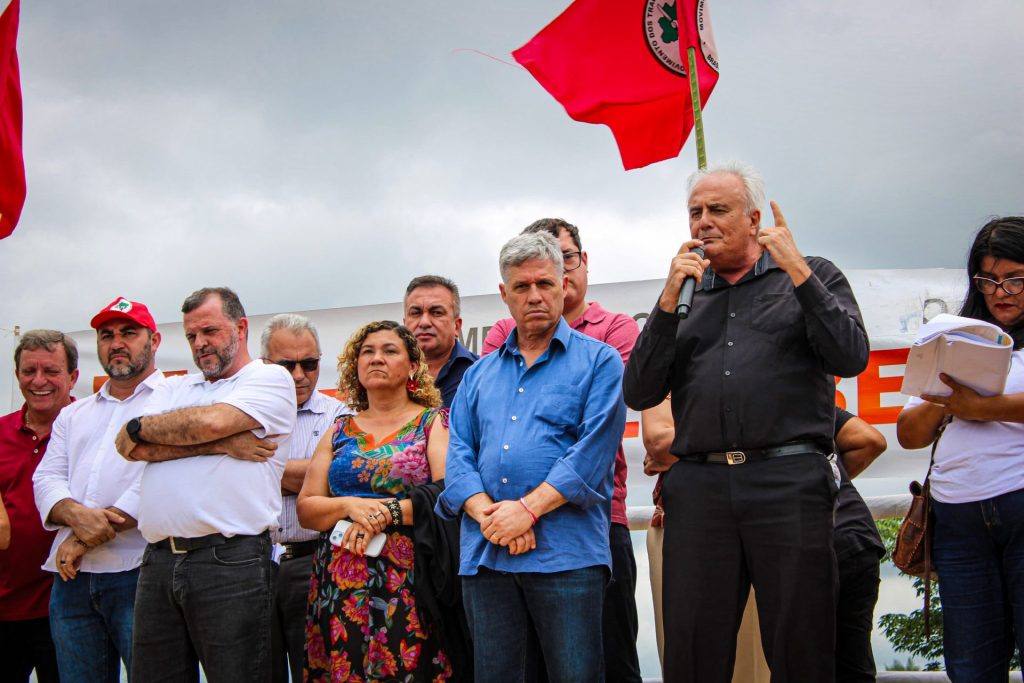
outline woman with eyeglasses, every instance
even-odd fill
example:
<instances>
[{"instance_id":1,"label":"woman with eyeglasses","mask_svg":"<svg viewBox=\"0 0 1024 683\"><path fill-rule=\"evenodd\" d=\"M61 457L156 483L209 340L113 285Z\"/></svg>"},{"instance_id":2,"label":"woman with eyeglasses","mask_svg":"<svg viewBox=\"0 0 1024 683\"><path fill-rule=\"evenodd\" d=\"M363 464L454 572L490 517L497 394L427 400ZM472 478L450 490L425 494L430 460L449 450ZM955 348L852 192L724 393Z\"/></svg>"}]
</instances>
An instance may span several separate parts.
<instances>
[{"instance_id":1,"label":"woman with eyeglasses","mask_svg":"<svg viewBox=\"0 0 1024 683\"><path fill-rule=\"evenodd\" d=\"M1006 681L1015 646L1024 650L1024 349L1024 217L1008 217L991 220L976 235L967 260L969 287L959 315L994 323L1012 336L1015 345L1004 395L985 397L944 375L941 380L953 390L951 396L912 398L898 417L897 435L904 448L924 448L934 441L945 418L952 417L937 447L930 482L934 514L933 557L943 609L944 653L947 672L952 681Z\"/></svg>"},{"instance_id":2,"label":"woman with eyeglasses","mask_svg":"<svg viewBox=\"0 0 1024 683\"><path fill-rule=\"evenodd\" d=\"M425 610L417 609L416 584L425 578L414 560L414 516L411 495L417 488L443 478L448 441L447 416L416 341L410 331L391 320L366 324L351 337L339 359L339 396L344 395L357 414L339 417L332 432L327 434L316 449L297 502L298 517L303 526L321 531L311 580L305 667L305 681L360 680L435 681L449 678L452 670L436 629L420 620ZM330 536L340 519L352 522L338 542L332 543ZM380 534L385 535L383 547L375 557L373 541Z\"/></svg>"}]
</instances>

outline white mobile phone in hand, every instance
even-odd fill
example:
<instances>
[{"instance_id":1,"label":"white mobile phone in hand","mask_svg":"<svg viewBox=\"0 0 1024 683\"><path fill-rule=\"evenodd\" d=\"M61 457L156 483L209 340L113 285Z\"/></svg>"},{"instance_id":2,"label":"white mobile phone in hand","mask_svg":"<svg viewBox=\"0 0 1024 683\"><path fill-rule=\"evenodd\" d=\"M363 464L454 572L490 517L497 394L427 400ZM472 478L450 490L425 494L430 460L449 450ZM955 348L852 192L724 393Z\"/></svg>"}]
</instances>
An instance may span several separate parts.
<instances>
[{"instance_id":1,"label":"white mobile phone in hand","mask_svg":"<svg viewBox=\"0 0 1024 683\"><path fill-rule=\"evenodd\" d=\"M337 522L329 538L330 542L336 546L348 548L342 545L345 534L347 530L352 524L350 521L343 519ZM386 541L386 535L383 533L378 533L371 537L367 546L366 551L366 556L376 557L380 554Z\"/></svg>"}]
</instances>

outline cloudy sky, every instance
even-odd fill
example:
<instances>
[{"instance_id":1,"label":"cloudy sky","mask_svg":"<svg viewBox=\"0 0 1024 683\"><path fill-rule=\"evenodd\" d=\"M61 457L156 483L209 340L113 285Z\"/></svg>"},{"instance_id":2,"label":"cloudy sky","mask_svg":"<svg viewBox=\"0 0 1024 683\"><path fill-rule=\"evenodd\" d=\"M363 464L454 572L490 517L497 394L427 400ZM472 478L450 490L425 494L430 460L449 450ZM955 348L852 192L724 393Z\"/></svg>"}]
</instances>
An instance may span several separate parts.
<instances>
[{"instance_id":1,"label":"cloudy sky","mask_svg":"<svg viewBox=\"0 0 1024 683\"><path fill-rule=\"evenodd\" d=\"M678 159L624 173L609 130L572 121L525 71L478 55L474 50L505 59L565 8L567 0L408 3L242 0L23 1L19 44L25 105L25 153L29 191L16 234L0 243L0 368L8 368L13 326L83 330L94 312L118 295L147 302L160 322L176 321L182 298L200 286L227 284L236 289L251 314L397 301L411 276L432 271L453 276L467 295L496 291L496 251L505 240L538 216L560 215L581 226L593 283L660 278L685 233L684 179L697 166L692 139ZM743 158L762 169L804 252L828 256L845 268L959 267L973 231L992 214L1024 213L1024 41L1024 2L912 0L884 5L846 0L711 0L722 75L705 112L709 158Z\"/></svg>"},{"instance_id":2,"label":"cloudy sky","mask_svg":"<svg viewBox=\"0 0 1024 683\"><path fill-rule=\"evenodd\" d=\"M0 333L41 326L83 330L97 308L120 294L149 303L159 321L175 320L183 296L203 285L228 284L238 290L251 314L396 301L410 276L429 270L449 274L470 294L495 291L495 255L502 242L538 216L561 215L581 225L595 283L661 277L684 232L684 180L696 165L692 139L679 158L626 173L607 128L573 122L526 72L461 49L474 49L505 59L563 9L565 0L488 3L452 0L441 3L102 1L24 2L19 43L25 104L25 149L29 194L18 231L0 244ZM980 3L922 0L888 4L884 13L863 2L735 1L711 6L723 74L705 112L709 158L745 158L761 168L805 252L828 255L845 268L958 266L971 232L989 215L1024 211L1021 188L1024 165L1024 71L1024 4L1014 0Z\"/></svg>"}]
</instances>

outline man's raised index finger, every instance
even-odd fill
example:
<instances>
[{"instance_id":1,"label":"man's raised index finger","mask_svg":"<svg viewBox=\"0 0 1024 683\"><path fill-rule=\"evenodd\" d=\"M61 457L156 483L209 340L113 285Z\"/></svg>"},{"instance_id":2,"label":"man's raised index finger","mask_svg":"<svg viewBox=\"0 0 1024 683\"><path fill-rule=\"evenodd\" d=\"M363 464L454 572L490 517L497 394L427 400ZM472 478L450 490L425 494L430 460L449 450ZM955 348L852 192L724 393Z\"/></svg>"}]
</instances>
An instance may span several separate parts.
<instances>
[{"instance_id":1,"label":"man's raised index finger","mask_svg":"<svg viewBox=\"0 0 1024 683\"><path fill-rule=\"evenodd\" d=\"M788 227L785 219L777 203L771 199L770 204L773 214L775 227Z\"/></svg>"}]
</instances>

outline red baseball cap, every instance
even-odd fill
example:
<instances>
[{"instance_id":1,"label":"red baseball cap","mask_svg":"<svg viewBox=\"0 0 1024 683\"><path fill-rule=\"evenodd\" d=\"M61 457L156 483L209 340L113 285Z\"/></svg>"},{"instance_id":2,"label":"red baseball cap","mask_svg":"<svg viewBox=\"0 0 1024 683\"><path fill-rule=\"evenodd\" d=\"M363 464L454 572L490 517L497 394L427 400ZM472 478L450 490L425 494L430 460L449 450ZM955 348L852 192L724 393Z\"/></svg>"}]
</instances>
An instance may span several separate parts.
<instances>
[{"instance_id":1,"label":"red baseball cap","mask_svg":"<svg viewBox=\"0 0 1024 683\"><path fill-rule=\"evenodd\" d=\"M153 331L157 331L156 324L147 307L142 303L130 301L123 297L119 297L93 317L90 323L92 328L97 329L104 323L113 319L127 319Z\"/></svg>"}]
</instances>

